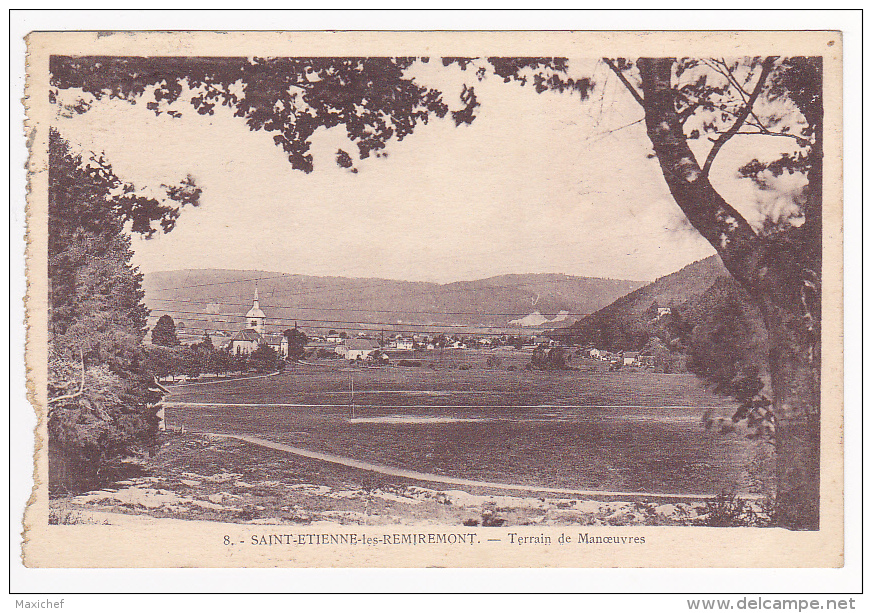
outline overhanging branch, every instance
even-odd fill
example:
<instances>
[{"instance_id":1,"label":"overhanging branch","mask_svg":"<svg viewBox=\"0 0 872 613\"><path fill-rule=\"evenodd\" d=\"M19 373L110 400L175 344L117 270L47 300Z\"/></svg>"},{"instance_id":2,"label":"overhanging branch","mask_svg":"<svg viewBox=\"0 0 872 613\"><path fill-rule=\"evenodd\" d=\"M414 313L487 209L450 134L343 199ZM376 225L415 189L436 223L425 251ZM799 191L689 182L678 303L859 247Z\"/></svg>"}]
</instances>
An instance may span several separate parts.
<instances>
[{"instance_id":1,"label":"overhanging branch","mask_svg":"<svg viewBox=\"0 0 872 613\"><path fill-rule=\"evenodd\" d=\"M638 65L641 77L645 103L646 129L661 167L665 181L676 202L690 222L717 251L728 270L748 291L753 292L758 282L760 239L747 220L718 193L704 174L689 146L674 103L673 74L675 58L640 58Z\"/></svg>"},{"instance_id":2,"label":"overhanging branch","mask_svg":"<svg viewBox=\"0 0 872 613\"><path fill-rule=\"evenodd\" d=\"M774 64L776 58L770 56L764 60L760 76L756 85L732 126L725 132L721 134L715 142L706 159L702 168L702 172L704 176L708 176L712 165L717 155L725 143L737 133L746 120L748 116L752 113L753 107L763 88L766 80Z\"/></svg>"},{"instance_id":3,"label":"overhanging branch","mask_svg":"<svg viewBox=\"0 0 872 613\"><path fill-rule=\"evenodd\" d=\"M604 61L617 76L624 85L633 96L636 101L644 108L644 101L642 97L629 81L617 67L611 59L607 58L603 58Z\"/></svg>"}]
</instances>

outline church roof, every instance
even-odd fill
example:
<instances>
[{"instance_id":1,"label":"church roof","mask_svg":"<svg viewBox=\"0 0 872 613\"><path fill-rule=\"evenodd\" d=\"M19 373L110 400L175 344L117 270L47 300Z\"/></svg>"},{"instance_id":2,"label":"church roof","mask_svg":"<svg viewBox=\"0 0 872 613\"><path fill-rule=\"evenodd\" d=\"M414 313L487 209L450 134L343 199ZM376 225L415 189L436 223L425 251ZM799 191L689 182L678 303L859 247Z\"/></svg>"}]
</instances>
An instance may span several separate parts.
<instances>
[{"instance_id":1,"label":"church roof","mask_svg":"<svg viewBox=\"0 0 872 613\"><path fill-rule=\"evenodd\" d=\"M234 336L232 340L237 341L258 341L261 339L261 335L256 331L252 329L246 329L241 331Z\"/></svg>"},{"instance_id":2,"label":"church roof","mask_svg":"<svg viewBox=\"0 0 872 613\"><path fill-rule=\"evenodd\" d=\"M247 312L246 317L249 318L265 318L265 313L258 307L254 306Z\"/></svg>"},{"instance_id":3,"label":"church roof","mask_svg":"<svg viewBox=\"0 0 872 613\"><path fill-rule=\"evenodd\" d=\"M247 318L266 318L264 313L259 307L259 303L258 290L256 287L254 296L253 305L246 315Z\"/></svg>"},{"instance_id":4,"label":"church roof","mask_svg":"<svg viewBox=\"0 0 872 613\"><path fill-rule=\"evenodd\" d=\"M345 346L350 350L367 350L378 349L379 345L375 341L368 339L349 339L345 342Z\"/></svg>"}]
</instances>

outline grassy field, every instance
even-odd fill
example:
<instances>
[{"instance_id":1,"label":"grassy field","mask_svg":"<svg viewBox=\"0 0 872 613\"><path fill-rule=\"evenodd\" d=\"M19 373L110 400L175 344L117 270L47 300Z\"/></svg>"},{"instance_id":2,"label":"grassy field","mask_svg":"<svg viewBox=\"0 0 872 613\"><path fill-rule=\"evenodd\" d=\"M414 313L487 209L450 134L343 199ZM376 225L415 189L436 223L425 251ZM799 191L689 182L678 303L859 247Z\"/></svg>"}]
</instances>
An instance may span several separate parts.
<instances>
[{"instance_id":1,"label":"grassy field","mask_svg":"<svg viewBox=\"0 0 872 613\"><path fill-rule=\"evenodd\" d=\"M413 357L424 362L422 367L360 368L339 359L295 367L278 376L172 388L171 402L203 404L167 408L168 423L196 431L253 435L294 446L417 471L464 478L535 486L683 494L715 494L727 488L746 492L759 471L761 448L737 433L723 434L705 431L699 421L709 407L726 413L731 403L706 391L693 375L667 375L627 370L609 373L603 363L588 361L576 363L577 371L533 372L519 369L530 357L520 353L449 349ZM503 357L501 368L486 368L488 355Z\"/></svg>"}]
</instances>

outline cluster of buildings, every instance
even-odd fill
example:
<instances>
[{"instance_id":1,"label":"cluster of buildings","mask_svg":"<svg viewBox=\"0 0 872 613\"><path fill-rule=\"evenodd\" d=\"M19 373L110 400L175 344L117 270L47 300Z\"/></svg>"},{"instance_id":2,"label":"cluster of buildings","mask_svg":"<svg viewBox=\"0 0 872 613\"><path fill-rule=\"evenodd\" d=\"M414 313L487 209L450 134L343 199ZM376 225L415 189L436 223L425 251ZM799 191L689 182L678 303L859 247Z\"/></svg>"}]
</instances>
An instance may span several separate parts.
<instances>
[{"instance_id":1,"label":"cluster of buildings","mask_svg":"<svg viewBox=\"0 0 872 613\"><path fill-rule=\"evenodd\" d=\"M287 358L289 346L288 338L283 335L267 333L265 325L266 316L259 304L258 291L256 287L252 306L245 316L245 327L220 345L235 355L249 355L262 345L268 346L283 358ZM382 348L381 343L369 338L350 338L346 335L331 331L325 338L313 337L307 347L314 350L322 349L336 354L349 360L366 359L371 353ZM386 348L401 350L413 350L417 342L415 338L397 335Z\"/></svg>"},{"instance_id":2,"label":"cluster of buildings","mask_svg":"<svg viewBox=\"0 0 872 613\"><path fill-rule=\"evenodd\" d=\"M579 350L578 354L591 359L595 359L612 363L617 363L624 366L654 367L654 355L644 355L640 352L634 351L629 351L611 352L591 347Z\"/></svg>"},{"instance_id":3,"label":"cluster of buildings","mask_svg":"<svg viewBox=\"0 0 872 613\"><path fill-rule=\"evenodd\" d=\"M381 341L372 338L365 333L361 333L356 337L350 337L345 333L339 333L331 330L325 337L311 337L306 348L322 355L334 354L348 360L367 359L375 351L411 351L415 349L462 348L472 347L489 348L505 345L514 346L513 337L455 338L447 335L411 334L394 334L387 337L382 336ZM260 307L258 292L256 287L252 306L245 316L245 327L220 346L234 354L250 354L262 345L268 346L284 359L288 356L288 340L284 335L267 333L265 326L266 315ZM591 347L579 350L579 354L592 359L597 359L628 366L644 366L653 361L653 356L644 356L637 352L624 351L615 353ZM542 345L555 346L559 341L544 336L523 338L523 347L534 347Z\"/></svg>"}]
</instances>

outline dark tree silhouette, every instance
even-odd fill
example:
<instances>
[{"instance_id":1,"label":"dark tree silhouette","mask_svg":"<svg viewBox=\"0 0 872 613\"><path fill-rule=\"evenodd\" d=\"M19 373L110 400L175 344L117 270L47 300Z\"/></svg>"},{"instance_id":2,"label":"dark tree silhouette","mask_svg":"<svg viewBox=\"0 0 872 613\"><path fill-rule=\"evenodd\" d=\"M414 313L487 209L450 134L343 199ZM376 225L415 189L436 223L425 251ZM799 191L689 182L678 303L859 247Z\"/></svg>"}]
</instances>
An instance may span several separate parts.
<instances>
[{"instance_id":1,"label":"dark tree silhouette","mask_svg":"<svg viewBox=\"0 0 872 613\"><path fill-rule=\"evenodd\" d=\"M305 351L305 347L309 340L305 333L296 328L284 330L283 334L288 340L288 359L296 361L300 360L303 356Z\"/></svg>"},{"instance_id":2,"label":"dark tree silhouette","mask_svg":"<svg viewBox=\"0 0 872 613\"><path fill-rule=\"evenodd\" d=\"M67 143L53 129L49 135L49 208L48 231L49 352L48 416L49 450L49 487L52 492L83 489L97 485L116 459L129 453L140 453L152 447L157 430L156 410L153 405L160 397L150 389L154 378L146 365L142 342L146 332L147 311L142 304L141 274L131 264L130 238L123 230L129 220L136 231L148 235L152 223L172 219L175 208L168 203L132 197L136 188L119 180L104 160L86 160L72 153Z\"/></svg>"},{"instance_id":3,"label":"dark tree silhouette","mask_svg":"<svg viewBox=\"0 0 872 613\"><path fill-rule=\"evenodd\" d=\"M248 362L250 368L252 368L261 373L272 372L278 370L281 366L281 360L277 352L265 344L261 344L250 354Z\"/></svg>"},{"instance_id":4,"label":"dark tree silhouette","mask_svg":"<svg viewBox=\"0 0 872 613\"><path fill-rule=\"evenodd\" d=\"M151 332L152 343L160 346L169 347L178 346L180 342L176 334L176 327L173 318L169 315L164 314L159 318Z\"/></svg>"}]
</instances>

